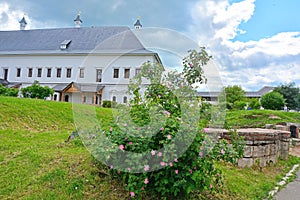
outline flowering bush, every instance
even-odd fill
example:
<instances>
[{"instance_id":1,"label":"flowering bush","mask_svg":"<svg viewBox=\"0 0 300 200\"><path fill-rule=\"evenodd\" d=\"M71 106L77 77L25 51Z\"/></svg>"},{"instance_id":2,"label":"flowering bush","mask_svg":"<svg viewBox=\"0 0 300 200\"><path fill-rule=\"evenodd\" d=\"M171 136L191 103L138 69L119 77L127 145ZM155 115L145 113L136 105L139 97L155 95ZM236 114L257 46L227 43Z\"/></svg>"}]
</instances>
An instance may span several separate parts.
<instances>
[{"instance_id":1,"label":"flowering bush","mask_svg":"<svg viewBox=\"0 0 300 200\"><path fill-rule=\"evenodd\" d=\"M192 87L190 87L197 79L193 76L188 76L175 71L166 73L161 65L148 62L143 64L141 71L135 78L131 80L129 91L133 96L129 106L123 106L115 110L116 120L115 124L111 126L109 130L102 132L108 140L95 147L99 159L107 164L113 177L123 180L131 197L139 197L145 193L156 194L159 199L174 198L183 198L193 191L201 191L205 189L213 189L215 184L220 184L221 172L214 167L215 160L223 159L234 163L243 153L243 146L240 139L234 138L229 146L226 140L220 140L215 136L206 134L207 130L199 125L200 114L202 116L203 111ZM207 63L193 61L193 68L196 69ZM145 79L149 80L149 84L144 86L142 83ZM191 69L184 69L185 72L192 73ZM191 62L187 57L183 62ZM209 106L205 106L205 113ZM191 65L185 64L185 68ZM194 66L197 62L199 66ZM98 139L103 141L103 137ZM194 81L188 80L189 77ZM199 59L196 55L195 59Z\"/></svg>"}]
</instances>

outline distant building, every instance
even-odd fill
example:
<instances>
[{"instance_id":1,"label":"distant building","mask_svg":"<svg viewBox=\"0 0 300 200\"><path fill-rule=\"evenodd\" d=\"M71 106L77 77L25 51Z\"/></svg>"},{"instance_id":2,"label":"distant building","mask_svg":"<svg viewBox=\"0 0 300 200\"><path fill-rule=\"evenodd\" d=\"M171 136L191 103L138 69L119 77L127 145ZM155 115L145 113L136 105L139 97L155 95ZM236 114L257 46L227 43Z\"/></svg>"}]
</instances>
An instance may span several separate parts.
<instances>
[{"instance_id":1,"label":"distant building","mask_svg":"<svg viewBox=\"0 0 300 200\"><path fill-rule=\"evenodd\" d=\"M269 92L272 92L274 89L275 88L270 86L266 86L261 89L255 92L251 91L247 91L245 92L245 96L248 98L261 98L261 96ZM220 93L221 92L198 92L197 95L201 97L207 101L211 102L215 102L218 101L218 97Z\"/></svg>"},{"instance_id":2,"label":"distant building","mask_svg":"<svg viewBox=\"0 0 300 200\"><path fill-rule=\"evenodd\" d=\"M129 79L139 73L141 65L147 61L161 63L159 55L145 48L135 35L133 30L128 27L117 26L97 27L81 27L82 21L79 13L74 21L76 28L65 28L45 29L25 30L27 23L24 17L20 20L20 30L16 31L0 31L0 78L6 86L22 88L31 85L36 79L42 85L51 87L56 91L51 98L56 101L63 101L101 105L103 100L108 100L115 101L119 103L126 103L129 98L127 91ZM135 29L141 29L142 26L139 19L134 25Z\"/></svg>"}]
</instances>

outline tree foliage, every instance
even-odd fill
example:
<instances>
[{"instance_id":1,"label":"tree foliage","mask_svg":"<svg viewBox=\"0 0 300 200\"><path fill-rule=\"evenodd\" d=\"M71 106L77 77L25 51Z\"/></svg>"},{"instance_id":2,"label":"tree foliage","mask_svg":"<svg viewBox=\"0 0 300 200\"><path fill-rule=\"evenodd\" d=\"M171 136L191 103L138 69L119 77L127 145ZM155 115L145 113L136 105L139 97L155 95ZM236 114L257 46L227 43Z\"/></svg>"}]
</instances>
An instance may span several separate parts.
<instances>
[{"instance_id":1,"label":"tree foliage","mask_svg":"<svg viewBox=\"0 0 300 200\"><path fill-rule=\"evenodd\" d=\"M1 83L0 86L0 95L3 96L10 96L17 97L18 95L18 89L10 88L8 88L4 87Z\"/></svg>"},{"instance_id":2,"label":"tree foliage","mask_svg":"<svg viewBox=\"0 0 300 200\"><path fill-rule=\"evenodd\" d=\"M264 109L277 110L282 110L284 106L285 102L283 95L275 91L268 93L263 95L261 98L261 104Z\"/></svg>"},{"instance_id":3,"label":"tree foliage","mask_svg":"<svg viewBox=\"0 0 300 200\"><path fill-rule=\"evenodd\" d=\"M284 98L288 109L296 109L297 107L299 108L298 102L299 100L299 87L298 89L293 81L292 83L282 84L273 90L283 95Z\"/></svg>"},{"instance_id":4,"label":"tree foliage","mask_svg":"<svg viewBox=\"0 0 300 200\"><path fill-rule=\"evenodd\" d=\"M226 98L226 105L227 109L241 109L246 106L246 99L245 92L240 86L236 85L232 86L229 86L225 87L223 92L225 92Z\"/></svg>"},{"instance_id":5,"label":"tree foliage","mask_svg":"<svg viewBox=\"0 0 300 200\"><path fill-rule=\"evenodd\" d=\"M47 97L48 97L54 93L54 90L50 88L47 86L44 87L40 85L38 81L34 81L34 83L32 85L25 88L22 88L21 90L23 97L27 98L31 98L44 99Z\"/></svg>"}]
</instances>

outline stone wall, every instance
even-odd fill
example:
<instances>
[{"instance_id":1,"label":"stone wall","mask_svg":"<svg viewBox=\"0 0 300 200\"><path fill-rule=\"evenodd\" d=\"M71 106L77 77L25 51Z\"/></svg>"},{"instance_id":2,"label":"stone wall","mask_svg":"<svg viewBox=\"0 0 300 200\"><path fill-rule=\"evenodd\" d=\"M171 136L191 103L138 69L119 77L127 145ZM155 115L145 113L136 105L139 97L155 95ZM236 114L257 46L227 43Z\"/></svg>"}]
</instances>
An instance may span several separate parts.
<instances>
[{"instance_id":1,"label":"stone wall","mask_svg":"<svg viewBox=\"0 0 300 200\"><path fill-rule=\"evenodd\" d=\"M244 154L243 158L239 159L238 166L243 167L250 167L255 164L257 164L261 167L265 167L269 164L273 164L277 162L279 158L287 159L289 151L290 132L285 130L264 129L254 128L248 129L241 129L237 130L238 134L244 138L245 142ZM216 129L209 129L209 132L213 133L217 133L222 138L229 140L229 134L227 130L220 130L216 131Z\"/></svg>"}]
</instances>

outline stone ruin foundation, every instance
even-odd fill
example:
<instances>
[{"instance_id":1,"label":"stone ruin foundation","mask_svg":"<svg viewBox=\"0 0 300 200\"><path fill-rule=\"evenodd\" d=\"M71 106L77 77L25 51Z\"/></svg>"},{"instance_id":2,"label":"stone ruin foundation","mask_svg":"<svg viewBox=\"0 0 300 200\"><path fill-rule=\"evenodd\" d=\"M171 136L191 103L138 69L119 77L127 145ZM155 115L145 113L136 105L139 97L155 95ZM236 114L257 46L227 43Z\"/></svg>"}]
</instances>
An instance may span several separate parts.
<instances>
[{"instance_id":1,"label":"stone ruin foundation","mask_svg":"<svg viewBox=\"0 0 300 200\"><path fill-rule=\"evenodd\" d=\"M286 130L276 129L246 128L248 129L240 129L236 130L239 135L243 137L245 141L244 154L243 158L239 159L238 164L239 167L250 167L254 165L259 165L260 167L264 167L270 164L274 164L280 159L287 159L289 152L290 132ZM222 138L230 140L230 134L228 130L218 129L213 129L209 128L208 133L214 134L218 134Z\"/></svg>"}]
</instances>

